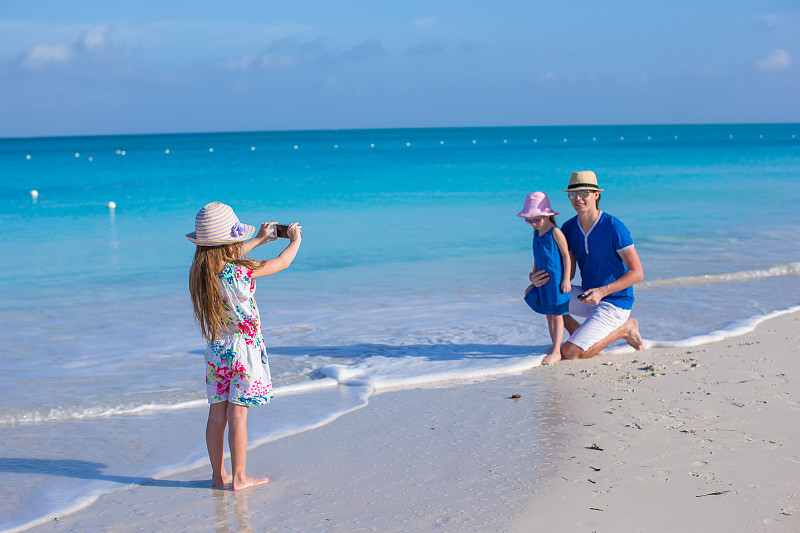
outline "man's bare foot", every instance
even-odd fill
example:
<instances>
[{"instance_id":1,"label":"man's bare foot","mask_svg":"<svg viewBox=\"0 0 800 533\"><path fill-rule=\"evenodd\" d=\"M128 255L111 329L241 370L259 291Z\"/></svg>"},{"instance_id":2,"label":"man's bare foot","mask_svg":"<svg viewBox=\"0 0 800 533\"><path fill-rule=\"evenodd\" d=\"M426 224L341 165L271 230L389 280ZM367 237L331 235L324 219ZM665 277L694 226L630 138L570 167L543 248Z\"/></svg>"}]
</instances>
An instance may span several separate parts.
<instances>
[{"instance_id":1,"label":"man's bare foot","mask_svg":"<svg viewBox=\"0 0 800 533\"><path fill-rule=\"evenodd\" d=\"M638 321L634 318L630 318L627 322L629 325L628 331L625 337L626 342L636 350L642 350L643 346L643 340L640 334L638 327Z\"/></svg>"},{"instance_id":2,"label":"man's bare foot","mask_svg":"<svg viewBox=\"0 0 800 533\"><path fill-rule=\"evenodd\" d=\"M235 491L240 490L251 487L268 484L270 479L266 478L261 478L245 476L243 480L238 480L234 479L233 482L232 489Z\"/></svg>"},{"instance_id":3,"label":"man's bare foot","mask_svg":"<svg viewBox=\"0 0 800 533\"><path fill-rule=\"evenodd\" d=\"M541 365L549 365L554 364L561 360L562 358L560 351L558 352L552 352L545 357L542 361Z\"/></svg>"}]
</instances>

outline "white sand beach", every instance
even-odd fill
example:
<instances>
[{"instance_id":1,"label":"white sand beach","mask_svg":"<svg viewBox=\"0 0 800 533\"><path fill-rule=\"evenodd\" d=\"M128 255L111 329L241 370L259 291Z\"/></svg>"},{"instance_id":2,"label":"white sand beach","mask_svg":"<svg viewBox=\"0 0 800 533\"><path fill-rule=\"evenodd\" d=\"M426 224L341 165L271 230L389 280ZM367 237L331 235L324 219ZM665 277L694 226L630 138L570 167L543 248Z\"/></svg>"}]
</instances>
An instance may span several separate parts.
<instances>
[{"instance_id":1,"label":"white sand beach","mask_svg":"<svg viewBox=\"0 0 800 533\"><path fill-rule=\"evenodd\" d=\"M385 392L371 397L369 405L320 428L277 440L249 451L248 472L271 477L270 485L237 493L206 488L210 470L206 467L106 494L85 509L38 526L29 531L371 531L384 532L417 531L443 532L624 531L800 531L800 312L769 319L748 334L687 349L657 348L531 369L523 374L464 385Z\"/></svg>"}]
</instances>

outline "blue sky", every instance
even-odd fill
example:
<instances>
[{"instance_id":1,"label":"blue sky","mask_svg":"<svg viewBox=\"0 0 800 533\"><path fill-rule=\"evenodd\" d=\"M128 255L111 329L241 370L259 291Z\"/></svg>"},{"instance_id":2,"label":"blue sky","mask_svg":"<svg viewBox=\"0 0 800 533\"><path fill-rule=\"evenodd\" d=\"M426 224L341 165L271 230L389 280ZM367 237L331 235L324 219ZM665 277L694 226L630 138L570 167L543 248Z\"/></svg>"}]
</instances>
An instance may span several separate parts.
<instances>
[{"instance_id":1,"label":"blue sky","mask_svg":"<svg viewBox=\"0 0 800 533\"><path fill-rule=\"evenodd\" d=\"M1 137L140 133L307 129L534 125L760 122L800 122L800 1L725 1L502 1L438 0L393 2L369 1L144 0L90 1L1 0L0 7L0 131Z\"/></svg>"}]
</instances>

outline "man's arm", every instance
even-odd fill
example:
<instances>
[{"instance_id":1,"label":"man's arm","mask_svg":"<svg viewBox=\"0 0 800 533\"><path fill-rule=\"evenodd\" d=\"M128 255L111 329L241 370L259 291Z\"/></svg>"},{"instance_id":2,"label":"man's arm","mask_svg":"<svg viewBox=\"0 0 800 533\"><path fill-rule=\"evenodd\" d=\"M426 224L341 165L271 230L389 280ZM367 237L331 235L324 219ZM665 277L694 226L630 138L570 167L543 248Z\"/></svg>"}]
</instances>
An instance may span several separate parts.
<instances>
[{"instance_id":1,"label":"man's arm","mask_svg":"<svg viewBox=\"0 0 800 533\"><path fill-rule=\"evenodd\" d=\"M596 305L607 295L627 288L642 280L644 276L640 259L633 245L632 245L618 252L628 270L628 271L619 278L605 286L600 287L587 291L587 297L584 301L589 304Z\"/></svg>"}]
</instances>

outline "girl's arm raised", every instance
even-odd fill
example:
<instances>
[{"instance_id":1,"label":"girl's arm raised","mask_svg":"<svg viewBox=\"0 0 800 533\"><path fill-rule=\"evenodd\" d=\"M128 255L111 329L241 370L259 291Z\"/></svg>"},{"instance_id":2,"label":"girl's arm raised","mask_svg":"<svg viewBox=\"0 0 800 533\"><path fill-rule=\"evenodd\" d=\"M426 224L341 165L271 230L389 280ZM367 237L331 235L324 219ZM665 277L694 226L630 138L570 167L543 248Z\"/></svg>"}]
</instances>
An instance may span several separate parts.
<instances>
[{"instance_id":1,"label":"girl's arm raised","mask_svg":"<svg viewBox=\"0 0 800 533\"><path fill-rule=\"evenodd\" d=\"M255 237L242 244L242 250L245 255L257 247L271 241L277 240L277 237L272 236L273 230L277 222L272 222L268 223L262 223L260 228Z\"/></svg>"},{"instance_id":2,"label":"girl's arm raised","mask_svg":"<svg viewBox=\"0 0 800 533\"><path fill-rule=\"evenodd\" d=\"M573 261L571 254L569 252L566 239L563 233L558 227L553 227L553 238L559 250L560 256L561 254L563 274L560 286L562 293L566 293L570 292L572 275Z\"/></svg>"},{"instance_id":3,"label":"girl's arm raised","mask_svg":"<svg viewBox=\"0 0 800 533\"><path fill-rule=\"evenodd\" d=\"M296 222L289 226L288 232L290 243L276 258L265 261L262 265L253 271L252 278L268 276L286 269L290 266L296 256L301 242L302 227Z\"/></svg>"}]
</instances>

